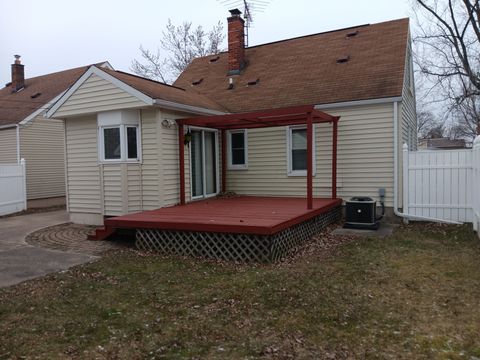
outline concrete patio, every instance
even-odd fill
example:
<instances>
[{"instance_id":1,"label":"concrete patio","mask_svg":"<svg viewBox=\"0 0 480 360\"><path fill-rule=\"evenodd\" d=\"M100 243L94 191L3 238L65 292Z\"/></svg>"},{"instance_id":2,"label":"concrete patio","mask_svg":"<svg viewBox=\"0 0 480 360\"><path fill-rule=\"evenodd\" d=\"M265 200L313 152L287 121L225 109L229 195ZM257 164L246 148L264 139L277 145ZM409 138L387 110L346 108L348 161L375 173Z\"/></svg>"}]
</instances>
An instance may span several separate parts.
<instances>
[{"instance_id":1,"label":"concrete patio","mask_svg":"<svg viewBox=\"0 0 480 360\"><path fill-rule=\"evenodd\" d=\"M67 213L63 210L9 217L0 219L0 287L4 287L12 285L51 273L67 269L73 266L78 265L92 261L98 258L97 256L68 252L59 251L30 246L25 241L26 236L32 232L46 227L68 222Z\"/></svg>"}]
</instances>

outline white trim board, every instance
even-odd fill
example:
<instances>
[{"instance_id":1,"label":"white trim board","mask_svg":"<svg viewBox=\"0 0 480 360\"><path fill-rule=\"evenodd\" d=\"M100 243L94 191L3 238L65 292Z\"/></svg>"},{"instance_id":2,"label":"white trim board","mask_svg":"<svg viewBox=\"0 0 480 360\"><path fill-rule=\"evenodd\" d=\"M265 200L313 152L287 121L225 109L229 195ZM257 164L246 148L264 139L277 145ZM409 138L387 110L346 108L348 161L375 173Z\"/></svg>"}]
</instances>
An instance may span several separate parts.
<instances>
[{"instance_id":1,"label":"white trim board","mask_svg":"<svg viewBox=\"0 0 480 360\"><path fill-rule=\"evenodd\" d=\"M227 141L226 145L227 151L227 170L235 170L233 171L242 170L248 170L248 129L236 129L234 130L227 130ZM232 134L236 133L243 133L244 137L244 154L245 164L232 164Z\"/></svg>"},{"instance_id":2,"label":"white trim board","mask_svg":"<svg viewBox=\"0 0 480 360\"><path fill-rule=\"evenodd\" d=\"M327 109L343 107L359 106L366 105L382 104L387 103L401 102L404 99L400 96L398 97L392 97L382 98L363 100L343 102L332 103L326 104L321 104L315 105L315 108L320 110Z\"/></svg>"},{"instance_id":3,"label":"white trim board","mask_svg":"<svg viewBox=\"0 0 480 360\"><path fill-rule=\"evenodd\" d=\"M46 112L46 109L51 107L54 104L64 95L66 91L64 91L58 95L48 102L43 105L38 109L34 112L32 113L20 122L19 125L23 126L28 124L38 116Z\"/></svg>"}]
</instances>

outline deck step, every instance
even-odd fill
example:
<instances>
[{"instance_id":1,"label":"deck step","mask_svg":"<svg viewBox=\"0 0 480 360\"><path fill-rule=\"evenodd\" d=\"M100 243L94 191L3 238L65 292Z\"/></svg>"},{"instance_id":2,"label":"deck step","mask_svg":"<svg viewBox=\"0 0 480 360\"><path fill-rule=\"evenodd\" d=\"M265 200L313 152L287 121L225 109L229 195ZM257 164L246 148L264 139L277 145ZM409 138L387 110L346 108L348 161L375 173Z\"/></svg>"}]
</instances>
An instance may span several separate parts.
<instances>
[{"instance_id":1,"label":"deck step","mask_svg":"<svg viewBox=\"0 0 480 360\"><path fill-rule=\"evenodd\" d=\"M88 236L88 240L95 240L99 241L104 240L106 239L116 231L116 229L112 227L106 226L105 227L96 229L95 234L92 234Z\"/></svg>"}]
</instances>

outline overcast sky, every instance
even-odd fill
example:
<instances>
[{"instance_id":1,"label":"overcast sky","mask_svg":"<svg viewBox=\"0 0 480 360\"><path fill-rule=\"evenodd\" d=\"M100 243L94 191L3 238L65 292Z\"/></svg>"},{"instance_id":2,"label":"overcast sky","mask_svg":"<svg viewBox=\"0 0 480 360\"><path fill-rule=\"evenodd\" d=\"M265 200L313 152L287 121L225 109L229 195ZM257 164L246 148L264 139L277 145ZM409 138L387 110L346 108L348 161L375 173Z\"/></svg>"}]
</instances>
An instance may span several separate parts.
<instances>
[{"instance_id":1,"label":"overcast sky","mask_svg":"<svg viewBox=\"0 0 480 360\"><path fill-rule=\"evenodd\" d=\"M128 72L132 58L139 57L138 45L154 50L169 18L175 25L187 21L209 28L219 20L226 22L228 6L222 5L223 0L175 0L171 1L149 0L41 0L30 0L14 1L0 0L0 86L10 81L10 67L14 54L20 54L25 65L26 78L107 60L117 69ZM292 37L363 24L380 22L409 16L410 11L409 0L271 0L266 11L256 15L254 24L250 32L250 46Z\"/></svg>"}]
</instances>

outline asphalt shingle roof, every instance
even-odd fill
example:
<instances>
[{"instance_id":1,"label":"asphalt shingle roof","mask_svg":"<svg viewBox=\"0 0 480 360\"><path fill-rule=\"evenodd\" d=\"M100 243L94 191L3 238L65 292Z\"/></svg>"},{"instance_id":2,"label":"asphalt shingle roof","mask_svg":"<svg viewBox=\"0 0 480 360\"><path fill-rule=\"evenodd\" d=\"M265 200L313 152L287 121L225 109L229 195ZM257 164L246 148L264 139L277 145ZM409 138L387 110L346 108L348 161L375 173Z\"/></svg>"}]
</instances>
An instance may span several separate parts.
<instances>
[{"instance_id":1,"label":"asphalt shingle roof","mask_svg":"<svg viewBox=\"0 0 480 360\"><path fill-rule=\"evenodd\" d=\"M193 88L200 93L211 98L231 112L250 111L300 105L323 104L378 98L401 96L402 92L409 27L409 19L401 19L371 25L367 25L301 37L247 48L245 51L248 64L239 76L232 76L236 87L228 91L228 53L221 53L217 61L211 63L212 56L195 59L173 84L185 88ZM259 78L258 85L247 86L248 81ZM337 59L349 56L346 63L337 63ZM357 30L358 34L352 37L346 35ZM198 85L192 85L192 81L197 81L203 79Z\"/></svg>"},{"instance_id":2,"label":"asphalt shingle roof","mask_svg":"<svg viewBox=\"0 0 480 360\"><path fill-rule=\"evenodd\" d=\"M195 106L210 109L212 110L225 111L225 109L217 103L204 95L197 92L196 89L189 88L185 89L169 85L123 72L106 69L100 69L102 70L134 88L146 95L154 99L159 99L187 105Z\"/></svg>"},{"instance_id":3,"label":"asphalt shingle roof","mask_svg":"<svg viewBox=\"0 0 480 360\"><path fill-rule=\"evenodd\" d=\"M18 92L12 93L10 85L0 89L0 126L19 123L35 111L41 108L45 108L45 105L72 85L90 66L84 66L31 78L25 80L25 88ZM40 92L40 95L34 98L31 96Z\"/></svg>"}]
</instances>

